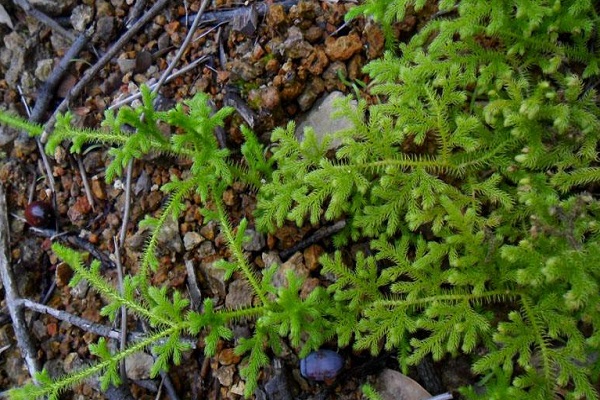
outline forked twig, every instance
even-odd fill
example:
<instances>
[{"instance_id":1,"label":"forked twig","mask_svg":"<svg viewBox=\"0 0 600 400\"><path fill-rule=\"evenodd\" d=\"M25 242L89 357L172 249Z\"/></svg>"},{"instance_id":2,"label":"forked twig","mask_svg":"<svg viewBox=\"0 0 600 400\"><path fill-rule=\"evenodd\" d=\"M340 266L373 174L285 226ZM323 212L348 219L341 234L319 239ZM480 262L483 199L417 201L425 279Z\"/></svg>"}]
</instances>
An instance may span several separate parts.
<instances>
[{"instance_id":1,"label":"forked twig","mask_svg":"<svg viewBox=\"0 0 600 400\"><path fill-rule=\"evenodd\" d=\"M52 116L46 124L41 139L44 144L47 140L47 136L53 128L56 121L56 116L61 113L64 113L67 109L71 100L76 97L88 86L90 81L123 47L145 24L153 19L169 2L169 0L158 0L131 28L124 33L92 67L87 70L81 79L71 90L69 94L59 105Z\"/></svg>"},{"instance_id":2,"label":"forked twig","mask_svg":"<svg viewBox=\"0 0 600 400\"><path fill-rule=\"evenodd\" d=\"M161 76L156 86L153 90L156 94L160 88L164 83L175 67L183 55L187 48L191 42L194 34L196 30L199 25L201 18L196 18L189 29L185 39L174 58L173 59ZM211 0L203 0L203 1L197 15L202 15L204 12L210 1Z\"/></svg>"},{"instance_id":3,"label":"forked twig","mask_svg":"<svg viewBox=\"0 0 600 400\"><path fill-rule=\"evenodd\" d=\"M195 68L201 63L207 60L208 56L203 56L181 69L175 72L168 77L165 81L166 84L171 81L177 77ZM120 100L108 107L109 110L116 109L137 99L141 98L141 92L138 92ZM157 82L153 84L149 85L150 90L154 90L157 86Z\"/></svg>"}]
</instances>

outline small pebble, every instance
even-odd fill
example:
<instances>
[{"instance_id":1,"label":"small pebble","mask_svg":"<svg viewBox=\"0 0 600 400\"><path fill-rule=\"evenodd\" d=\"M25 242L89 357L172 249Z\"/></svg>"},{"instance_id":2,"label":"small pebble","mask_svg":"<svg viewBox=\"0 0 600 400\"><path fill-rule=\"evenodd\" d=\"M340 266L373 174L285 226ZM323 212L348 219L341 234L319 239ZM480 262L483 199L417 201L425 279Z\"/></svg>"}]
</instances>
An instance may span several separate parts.
<instances>
[{"instance_id":1,"label":"small pebble","mask_svg":"<svg viewBox=\"0 0 600 400\"><path fill-rule=\"evenodd\" d=\"M322 349L315 352L311 352L306 358L300 360L300 370L303 377L317 381L326 381L335 379L344 366L344 358L334 351Z\"/></svg>"}]
</instances>

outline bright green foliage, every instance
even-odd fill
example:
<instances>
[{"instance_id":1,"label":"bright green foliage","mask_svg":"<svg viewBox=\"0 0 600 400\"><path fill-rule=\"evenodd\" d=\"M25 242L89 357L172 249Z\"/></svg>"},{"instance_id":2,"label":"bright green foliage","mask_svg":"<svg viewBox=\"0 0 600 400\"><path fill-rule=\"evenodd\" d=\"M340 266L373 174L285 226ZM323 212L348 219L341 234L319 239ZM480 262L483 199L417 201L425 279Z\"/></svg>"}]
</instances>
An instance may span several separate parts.
<instances>
[{"instance_id":1,"label":"bright green foliage","mask_svg":"<svg viewBox=\"0 0 600 400\"><path fill-rule=\"evenodd\" d=\"M202 94L167 112L153 111L151 94L144 88L142 107L106 114L103 130L82 130L71 127L69 114L61 118L48 144L49 151L64 140L72 140L72 151L80 151L84 143L96 142L114 146L107 178L115 178L129 162L151 152L191 159L190 174L182 181L175 179L161 188L170 198L159 216L147 216L140 225L151 230L138 275L125 279L123 295L104 280L96 261L87 269L80 254L56 245L54 251L76 271L74 281L85 279L108 300L102 313L113 320L122 305L154 327L152 333L123 351L111 354L103 342L91 348L100 360L95 365L54 381L44 372L37 377L39 384L11 391L13 398L57 397L63 390L93 374L103 373L102 384L117 383L116 365L131 353L152 347L157 355L154 374L179 361L187 346L184 336L205 333L205 355L215 354L219 340L233 340L232 321L251 320L252 336L240 340L235 352L246 357L241 372L246 381L246 396L252 396L261 370L281 349L281 338L285 336L302 356L329 341L377 354L384 350L397 350L403 371L430 355L437 360L463 354L473 358L473 371L482 376L481 388L462 388L466 398L505 399L598 398L600 335L600 224L600 203L595 195L600 177L597 151L600 138L600 112L596 88L600 73L599 14L591 1L441 0L438 13L407 43L396 45L390 40L386 55L365 67L371 77L370 92L380 99L375 105L360 99L354 107L349 98L339 103L338 113L352 121L352 127L334 134L342 143L331 159L327 157L331 136L320 142L309 127L302 142L296 140L293 123L274 131L271 159L249 129L244 129L243 162L233 162L228 151L220 148L212 132L232 112L227 107L213 114ZM256 297L255 305L237 310L216 310L211 300L204 300L202 312L190 311L184 295L150 285L150 276L158 261L155 253L159 231L169 217L177 219L184 210L184 199L195 192L211 205L202 209L205 219L218 220L232 256L218 263L229 278L236 272L244 276ZM222 201L223 191L237 179L259 188L256 218L259 229L274 230L290 219L300 225L347 219L346 228L333 240L337 246L354 241L369 242L369 253L344 258L343 251L321 257L322 273L337 277L329 286L301 296L301 279L288 273L286 286L275 288L272 280L278 266L268 266L259 275L245 258L242 246L247 220L234 229ZM420 11L430 1L367 0L348 15L372 14L391 38L392 23L404 16L408 6ZM0 121L38 135L42 128L0 112Z\"/></svg>"},{"instance_id":2,"label":"bright green foliage","mask_svg":"<svg viewBox=\"0 0 600 400\"><path fill-rule=\"evenodd\" d=\"M300 225L347 218L347 227L335 243L369 237L372 255L343 261L340 254L322 257L323 271L338 277L328 288L341 312L336 314L338 342L377 353L383 349L399 349L401 366L417 364L427 354L436 359L485 350L486 356L474 359L473 370L486 378L484 398L550 399L565 391L568 398L597 398L599 331L600 241L598 223L600 205L593 185L600 181L597 152L600 138L600 110L595 87L600 76L599 60L598 13L591 1L439 1L439 13L408 42L365 67L373 80L369 91L384 100L370 106L361 100L355 110L347 99L339 104L339 114L350 119L354 127L334 134L342 142L333 159L327 159L309 134L302 144L295 139L293 126L273 132L273 157L277 162L272 181L259 191L258 225L271 231L288 219ZM349 14L370 13L391 34L391 25L410 6L421 10L426 1L368 0Z\"/></svg>"},{"instance_id":3,"label":"bright green foliage","mask_svg":"<svg viewBox=\"0 0 600 400\"><path fill-rule=\"evenodd\" d=\"M365 396L368 400L382 400L382 398L372 386L368 384L365 384L361 386L361 390Z\"/></svg>"},{"instance_id":4,"label":"bright green foliage","mask_svg":"<svg viewBox=\"0 0 600 400\"><path fill-rule=\"evenodd\" d=\"M61 392L89 377L100 374L102 388L120 383L119 363L135 352L151 349L156 358L151 373L153 377L173 364L180 364L183 355L196 340L185 337L206 331L204 353L214 357L220 340L233 340L233 333L229 326L234 321L254 319L257 329L250 343L242 342L236 351L242 354L249 352L245 376L248 380L246 394L250 396L257 384L259 369L268 364L267 347L277 351L282 336L288 336L304 353L319 347L326 338L322 332L329 323L321 317L326 314L323 289L317 290L306 299L300 299L298 293L302 282L296 276L288 276L289 286L278 291L270 284L277 267L272 266L260 277L244 257L243 246L247 221L243 219L235 231L231 225L222 200L223 191L237 179L247 178L246 183L256 185L270 178L272 161L265 159L265 150L250 130L243 127L243 134L247 140L241 149L246 163L230 161L228 150L219 148L213 132L233 110L225 107L214 114L208 104L208 96L201 94L169 111L157 112L152 107L153 95L144 87L142 105L136 109L124 108L115 115L107 111L103 130L76 129L70 125L70 115L62 116L48 142L47 151L52 153L63 140L72 140L71 151L80 152L85 143L100 143L114 147L109 152L114 158L107 170L107 180L113 180L129 162L152 152L189 159L192 163L189 174L182 180L174 178L160 189L170 197L159 216L148 216L140 222L140 227L149 229L150 233L138 273L124 278L122 292L111 285L103 276L99 262L94 259L88 267L81 253L57 244L52 250L75 271L71 286L85 279L107 301L100 313L113 321L122 307L148 323L152 330L146 336L118 352L111 352L104 338L89 349L99 360L96 364L60 378L50 379L46 371L37 376L38 386L30 384L10 392L11 398L57 398ZM257 305L235 310L215 310L213 302L206 298L201 313L189 310L189 302L182 293L150 285L150 276L157 266L156 247L160 230L169 218L177 219L185 209L185 199L196 191L208 205L203 211L206 220L217 219L230 248L231 258L220 263L232 275L236 270L246 278L259 300ZM41 128L21 119L0 112L0 121L28 131L32 134L41 134ZM307 342L301 343L300 336L308 330L314 333ZM294 317L288 327L280 326L289 314Z\"/></svg>"}]
</instances>

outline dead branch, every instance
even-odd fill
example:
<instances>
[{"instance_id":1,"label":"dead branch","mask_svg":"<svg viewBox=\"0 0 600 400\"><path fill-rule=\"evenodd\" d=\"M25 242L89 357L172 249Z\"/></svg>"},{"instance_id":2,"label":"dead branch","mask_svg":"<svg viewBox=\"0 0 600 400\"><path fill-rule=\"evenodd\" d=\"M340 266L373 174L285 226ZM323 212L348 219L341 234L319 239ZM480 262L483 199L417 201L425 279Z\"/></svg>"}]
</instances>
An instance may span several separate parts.
<instances>
[{"instance_id":1,"label":"dead branch","mask_svg":"<svg viewBox=\"0 0 600 400\"><path fill-rule=\"evenodd\" d=\"M105 325L99 324L72 314L65 311L56 309L43 304L22 298L15 301L18 306L26 308L36 312L49 315L61 321L65 321L74 326L76 326L87 332L112 339L119 340L121 333Z\"/></svg>"},{"instance_id":2,"label":"dead branch","mask_svg":"<svg viewBox=\"0 0 600 400\"><path fill-rule=\"evenodd\" d=\"M56 88L57 88L67 71L69 65L72 61L87 44L89 41L93 33L93 28L91 28L80 34L62 58L57 66L45 82L43 86L38 92L37 98L33 109L31 113L30 120L34 122L41 122L49 104L54 97Z\"/></svg>"},{"instance_id":3,"label":"dead branch","mask_svg":"<svg viewBox=\"0 0 600 400\"><path fill-rule=\"evenodd\" d=\"M13 327L18 346L23 356L29 372L35 383L35 374L40 371L40 366L36 357L37 353L26 322L23 307L18 304L19 296L9 257L10 252L9 247L9 236L10 228L8 220L6 201L4 186L0 184L0 273L5 292L5 300L13 323Z\"/></svg>"}]
</instances>

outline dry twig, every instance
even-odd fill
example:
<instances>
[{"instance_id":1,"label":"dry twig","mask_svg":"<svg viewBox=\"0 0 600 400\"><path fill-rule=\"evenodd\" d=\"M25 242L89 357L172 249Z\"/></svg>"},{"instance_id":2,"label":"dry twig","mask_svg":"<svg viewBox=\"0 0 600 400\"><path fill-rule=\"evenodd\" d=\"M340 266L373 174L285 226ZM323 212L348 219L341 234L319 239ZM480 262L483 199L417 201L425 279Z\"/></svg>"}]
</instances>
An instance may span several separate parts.
<instances>
[{"instance_id":1,"label":"dry twig","mask_svg":"<svg viewBox=\"0 0 600 400\"><path fill-rule=\"evenodd\" d=\"M114 255L116 259L116 266L118 277L118 285L119 291L122 295L124 294L123 281L123 275L122 266L120 260L120 249L119 242L115 236L113 239L115 248ZM124 304L121 308L121 335L119 339L120 343L120 350L124 351L127 345L127 310ZM125 366L125 362L124 360L119 364L121 379L123 383L127 382L127 378Z\"/></svg>"},{"instance_id":2,"label":"dry twig","mask_svg":"<svg viewBox=\"0 0 600 400\"><path fill-rule=\"evenodd\" d=\"M311 235L306 239L299 242L295 245L288 249L284 250L280 253L280 259L285 260L298 251L303 250L325 238L330 236L342 230L346 225L346 220L340 220L332 225L320 228Z\"/></svg>"},{"instance_id":3,"label":"dry twig","mask_svg":"<svg viewBox=\"0 0 600 400\"><path fill-rule=\"evenodd\" d=\"M47 15L44 13L31 6L27 0L13 0L14 4L19 6L29 15L48 26L53 30L72 42L76 41L76 37L70 32L65 29L59 24Z\"/></svg>"},{"instance_id":4,"label":"dry twig","mask_svg":"<svg viewBox=\"0 0 600 400\"><path fill-rule=\"evenodd\" d=\"M24 308L18 304L19 296L17 288L17 284L10 264L9 235L10 229L8 219L5 193L4 186L0 184L0 273L5 293L5 300L12 320L15 336L29 372L35 382L35 374L40 371L40 366L36 357L37 353L36 349L30 336L24 314Z\"/></svg>"}]
</instances>

